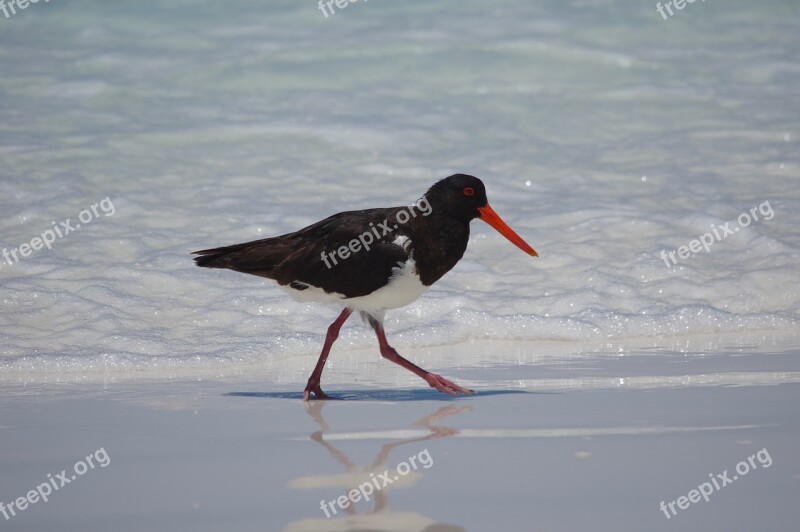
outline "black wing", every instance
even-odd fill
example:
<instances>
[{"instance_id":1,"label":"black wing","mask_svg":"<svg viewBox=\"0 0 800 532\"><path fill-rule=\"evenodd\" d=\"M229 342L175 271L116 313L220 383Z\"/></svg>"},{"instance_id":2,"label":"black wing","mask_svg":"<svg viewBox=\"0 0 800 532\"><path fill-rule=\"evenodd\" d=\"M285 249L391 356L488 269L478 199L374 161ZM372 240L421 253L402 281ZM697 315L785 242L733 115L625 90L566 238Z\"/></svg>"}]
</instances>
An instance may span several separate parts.
<instances>
[{"instance_id":1,"label":"black wing","mask_svg":"<svg viewBox=\"0 0 800 532\"><path fill-rule=\"evenodd\" d=\"M391 243L399 236L409 236L407 226L394 226L395 215L402 207L387 209L376 209L342 212L293 233L220 248L197 251L202 256L194 258L198 266L229 269L273 279L282 285L292 284L300 290L306 284L351 297L364 296L384 286L398 264L406 261L413 245L402 246Z\"/></svg>"}]
</instances>

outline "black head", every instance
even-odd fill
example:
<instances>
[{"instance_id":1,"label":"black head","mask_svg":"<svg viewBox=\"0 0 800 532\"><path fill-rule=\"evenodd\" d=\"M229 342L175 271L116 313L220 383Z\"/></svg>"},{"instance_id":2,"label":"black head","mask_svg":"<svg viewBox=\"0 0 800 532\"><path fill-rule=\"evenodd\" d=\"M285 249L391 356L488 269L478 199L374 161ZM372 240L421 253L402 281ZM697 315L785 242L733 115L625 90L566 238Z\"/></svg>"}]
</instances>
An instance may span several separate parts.
<instances>
[{"instance_id":1,"label":"black head","mask_svg":"<svg viewBox=\"0 0 800 532\"><path fill-rule=\"evenodd\" d=\"M478 217L490 225L518 247L530 255L537 256L537 252L512 230L491 207L488 202L484 185L481 180L473 176L464 174L454 174L434 184L428 191L424 197L428 202L433 212L467 223Z\"/></svg>"},{"instance_id":2,"label":"black head","mask_svg":"<svg viewBox=\"0 0 800 532\"><path fill-rule=\"evenodd\" d=\"M468 221L481 216L479 209L488 205L485 188L481 180L473 176L464 174L455 174L441 180L432 186L425 195L434 212L443 211L452 217Z\"/></svg>"}]
</instances>

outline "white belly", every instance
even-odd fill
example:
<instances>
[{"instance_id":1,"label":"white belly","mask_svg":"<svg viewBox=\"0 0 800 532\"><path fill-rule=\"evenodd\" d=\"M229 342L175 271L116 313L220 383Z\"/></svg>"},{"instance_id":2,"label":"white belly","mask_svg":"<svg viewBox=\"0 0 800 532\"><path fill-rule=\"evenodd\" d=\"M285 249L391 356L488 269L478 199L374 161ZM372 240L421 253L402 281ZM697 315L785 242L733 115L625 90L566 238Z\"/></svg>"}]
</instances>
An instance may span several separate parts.
<instances>
[{"instance_id":1,"label":"white belly","mask_svg":"<svg viewBox=\"0 0 800 532\"><path fill-rule=\"evenodd\" d=\"M347 298L342 294L333 292L329 293L312 285L303 290L298 290L286 285L280 287L291 295L295 300L303 302L311 302L330 303L371 314L380 317L386 310L398 308L405 306L416 300L429 288L423 285L416 271L416 267L412 258L404 263L393 269L393 273L389 280L388 284L365 296Z\"/></svg>"}]
</instances>

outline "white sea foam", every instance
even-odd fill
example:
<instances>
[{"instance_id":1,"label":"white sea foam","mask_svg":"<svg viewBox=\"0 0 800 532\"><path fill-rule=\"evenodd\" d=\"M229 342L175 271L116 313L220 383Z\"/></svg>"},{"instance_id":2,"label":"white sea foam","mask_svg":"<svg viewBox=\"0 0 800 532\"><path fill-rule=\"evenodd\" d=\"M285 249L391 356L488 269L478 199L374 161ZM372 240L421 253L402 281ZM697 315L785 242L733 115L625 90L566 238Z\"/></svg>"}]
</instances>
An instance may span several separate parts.
<instances>
[{"instance_id":1,"label":"white sea foam","mask_svg":"<svg viewBox=\"0 0 800 532\"><path fill-rule=\"evenodd\" d=\"M14 248L108 195L117 211L16 264L1 263L0 373L31 378L56 374L163 375L176 371L221 374L279 359L305 370L336 310L293 302L269 281L232 272L195 268L189 251L285 233L341 210L409 204L438 179L460 170L484 179L492 205L541 255L531 259L477 220L465 259L416 303L387 314L389 338L404 346L448 346L474 340L595 342L707 334L797 330L800 323L800 179L796 102L799 73L789 52L765 62L747 37L779 19L738 27L739 38L723 47L709 45L717 33L670 20L670 37L698 51L654 45L650 33L664 24L621 7L614 12L626 29L603 38L604 46L585 46L592 29L580 15L564 7L528 6L496 13L491 25L454 2L438 2L431 9L448 9L446 28L406 7L371 2L322 25L309 22L315 6L294 4L279 13L210 5L221 17L181 11L182 24L167 31L155 27L157 4L140 13L105 7L63 19L68 7L52 4L36 12L36 24L8 23L0 40L0 89L15 97L0 119L0 247ZM687 244L699 235L768 199L775 213L669 269L658 254ZM345 327L338 349L375 349L371 332L354 320ZM748 6L703 13L721 27ZM31 59L51 56L51 28L59 27L58 50L71 61ZM128 38L112 29L123 22L148 37ZM342 46L321 46L328 38Z\"/></svg>"}]
</instances>

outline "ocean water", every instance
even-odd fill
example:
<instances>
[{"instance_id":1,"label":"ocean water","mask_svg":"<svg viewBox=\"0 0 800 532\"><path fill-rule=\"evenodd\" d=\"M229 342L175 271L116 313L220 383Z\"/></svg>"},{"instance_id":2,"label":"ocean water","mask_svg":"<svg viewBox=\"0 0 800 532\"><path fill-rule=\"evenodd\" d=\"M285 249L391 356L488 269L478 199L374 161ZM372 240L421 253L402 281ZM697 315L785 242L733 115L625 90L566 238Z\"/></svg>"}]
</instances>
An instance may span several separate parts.
<instances>
[{"instance_id":1,"label":"ocean water","mask_svg":"<svg viewBox=\"0 0 800 532\"><path fill-rule=\"evenodd\" d=\"M241 374L269 367L276 381L303 382L337 309L293 302L269 280L193 266L190 251L290 232L341 210L409 204L437 180L459 171L483 178L492 207L541 254L535 259L523 254L482 222L476 220L465 258L416 303L387 314L389 340L400 350L467 351L456 363L468 367L503 358L491 345L517 345L508 364L525 358L520 352L542 346L567 358L578 353L652 348L679 352L795 346L800 318L800 62L800 14L796 1L690 3L665 21L651 1L356 1L326 18L312 0L253 2L168 1L111 3L75 0L33 4L0 22L0 247L9 252L0 261L0 381L18 382ZM378 357L370 329L352 319L333 351L366 360Z\"/></svg>"}]
</instances>

